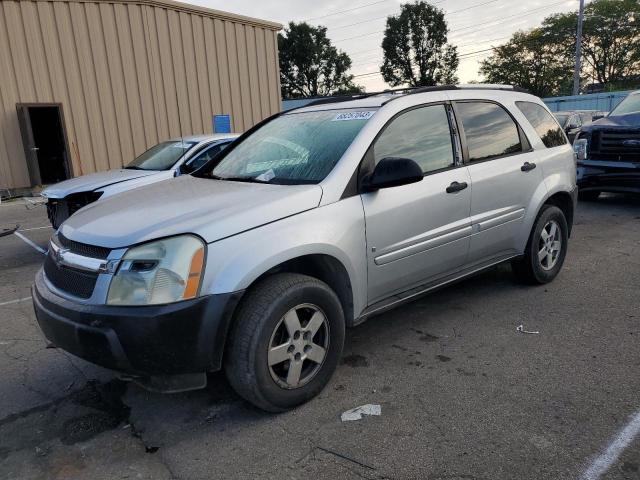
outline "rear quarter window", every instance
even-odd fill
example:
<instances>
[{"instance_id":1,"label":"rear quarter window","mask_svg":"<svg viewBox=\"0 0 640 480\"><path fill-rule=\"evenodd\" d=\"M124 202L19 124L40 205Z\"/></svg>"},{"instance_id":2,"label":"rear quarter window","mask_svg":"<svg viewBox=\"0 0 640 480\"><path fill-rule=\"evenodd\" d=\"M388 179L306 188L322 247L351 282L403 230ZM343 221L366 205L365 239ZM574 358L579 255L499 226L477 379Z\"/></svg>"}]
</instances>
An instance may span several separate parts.
<instances>
[{"instance_id":1,"label":"rear quarter window","mask_svg":"<svg viewBox=\"0 0 640 480\"><path fill-rule=\"evenodd\" d=\"M548 111L540 105L530 102L521 101L515 103L519 109L534 128L544 144L547 148L551 148L566 144L567 140L562 129L558 123Z\"/></svg>"}]
</instances>

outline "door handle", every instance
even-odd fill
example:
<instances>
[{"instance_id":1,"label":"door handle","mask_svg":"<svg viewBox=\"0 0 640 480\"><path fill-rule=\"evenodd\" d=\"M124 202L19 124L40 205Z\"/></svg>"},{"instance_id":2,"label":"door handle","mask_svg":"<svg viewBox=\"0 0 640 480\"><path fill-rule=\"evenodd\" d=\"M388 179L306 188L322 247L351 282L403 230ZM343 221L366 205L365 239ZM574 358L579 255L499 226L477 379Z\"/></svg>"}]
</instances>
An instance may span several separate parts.
<instances>
[{"instance_id":1,"label":"door handle","mask_svg":"<svg viewBox=\"0 0 640 480\"><path fill-rule=\"evenodd\" d=\"M466 182L458 182L454 181L446 188L446 192L449 193L455 193L465 189L469 186Z\"/></svg>"},{"instance_id":2,"label":"door handle","mask_svg":"<svg viewBox=\"0 0 640 480\"><path fill-rule=\"evenodd\" d=\"M526 172L530 171L536 168L536 164L535 163L525 162L521 167L521 171Z\"/></svg>"}]
</instances>

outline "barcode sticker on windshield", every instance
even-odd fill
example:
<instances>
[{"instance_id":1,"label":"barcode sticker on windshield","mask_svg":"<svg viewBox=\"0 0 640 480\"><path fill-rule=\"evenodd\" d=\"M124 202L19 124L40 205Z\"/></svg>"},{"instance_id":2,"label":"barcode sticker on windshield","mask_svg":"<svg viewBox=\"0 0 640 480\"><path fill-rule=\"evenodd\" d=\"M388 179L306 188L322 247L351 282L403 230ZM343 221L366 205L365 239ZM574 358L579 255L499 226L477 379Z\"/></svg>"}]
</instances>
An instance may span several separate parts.
<instances>
[{"instance_id":1,"label":"barcode sticker on windshield","mask_svg":"<svg viewBox=\"0 0 640 480\"><path fill-rule=\"evenodd\" d=\"M339 121L360 120L366 120L372 117L375 112L373 111L360 111L358 112L346 112L337 114L335 118L331 121Z\"/></svg>"}]
</instances>

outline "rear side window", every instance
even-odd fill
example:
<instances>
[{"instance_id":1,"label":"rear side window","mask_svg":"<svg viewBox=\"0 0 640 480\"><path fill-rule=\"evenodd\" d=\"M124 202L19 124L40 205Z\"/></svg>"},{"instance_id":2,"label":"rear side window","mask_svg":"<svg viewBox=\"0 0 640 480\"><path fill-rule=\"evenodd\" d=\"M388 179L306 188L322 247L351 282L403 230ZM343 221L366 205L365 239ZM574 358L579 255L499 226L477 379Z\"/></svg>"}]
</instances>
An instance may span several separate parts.
<instances>
[{"instance_id":1,"label":"rear side window","mask_svg":"<svg viewBox=\"0 0 640 480\"><path fill-rule=\"evenodd\" d=\"M547 148L550 148L566 144L567 140L562 129L558 123L548 111L540 105L532 102L522 102L516 102L517 106L534 128Z\"/></svg>"},{"instance_id":2,"label":"rear side window","mask_svg":"<svg viewBox=\"0 0 640 480\"><path fill-rule=\"evenodd\" d=\"M392 120L375 142L374 147L374 156L376 165L382 158L391 157L407 158L415 161L422 169L425 174L434 171L454 166L454 160L451 135L448 118L444 105L433 105L414 109L400 115Z\"/></svg>"},{"instance_id":3,"label":"rear side window","mask_svg":"<svg viewBox=\"0 0 640 480\"><path fill-rule=\"evenodd\" d=\"M523 150L517 125L508 113L501 106L487 102L461 102L456 104L456 112L459 116L463 126L469 155L469 162L481 161L522 152Z\"/></svg>"}]
</instances>

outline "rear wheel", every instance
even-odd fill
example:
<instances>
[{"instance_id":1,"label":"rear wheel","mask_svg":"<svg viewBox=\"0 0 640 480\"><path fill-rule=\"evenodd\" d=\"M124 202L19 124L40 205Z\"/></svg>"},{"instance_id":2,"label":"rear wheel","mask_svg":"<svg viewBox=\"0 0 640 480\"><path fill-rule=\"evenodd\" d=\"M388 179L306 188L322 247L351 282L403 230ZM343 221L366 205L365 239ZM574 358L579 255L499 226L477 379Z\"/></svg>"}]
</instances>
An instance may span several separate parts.
<instances>
[{"instance_id":1,"label":"rear wheel","mask_svg":"<svg viewBox=\"0 0 640 480\"><path fill-rule=\"evenodd\" d=\"M563 265L568 245L568 228L565 216L561 209L552 205L545 205L539 215L531 232L524 256L512 263L514 272L520 281L531 284L542 284L550 282L556 277Z\"/></svg>"},{"instance_id":2,"label":"rear wheel","mask_svg":"<svg viewBox=\"0 0 640 480\"><path fill-rule=\"evenodd\" d=\"M344 342L345 324L343 311L337 296L325 283L306 275L284 273L267 277L250 290L239 308L231 335L225 363L225 371L231 385L242 397L262 409L274 412L284 411L307 401L320 393L330 378L338 363Z\"/></svg>"},{"instance_id":3,"label":"rear wheel","mask_svg":"<svg viewBox=\"0 0 640 480\"><path fill-rule=\"evenodd\" d=\"M578 196L579 200L584 201L596 201L600 195L601 191L596 191L591 190L587 191L580 191L578 192Z\"/></svg>"}]
</instances>

